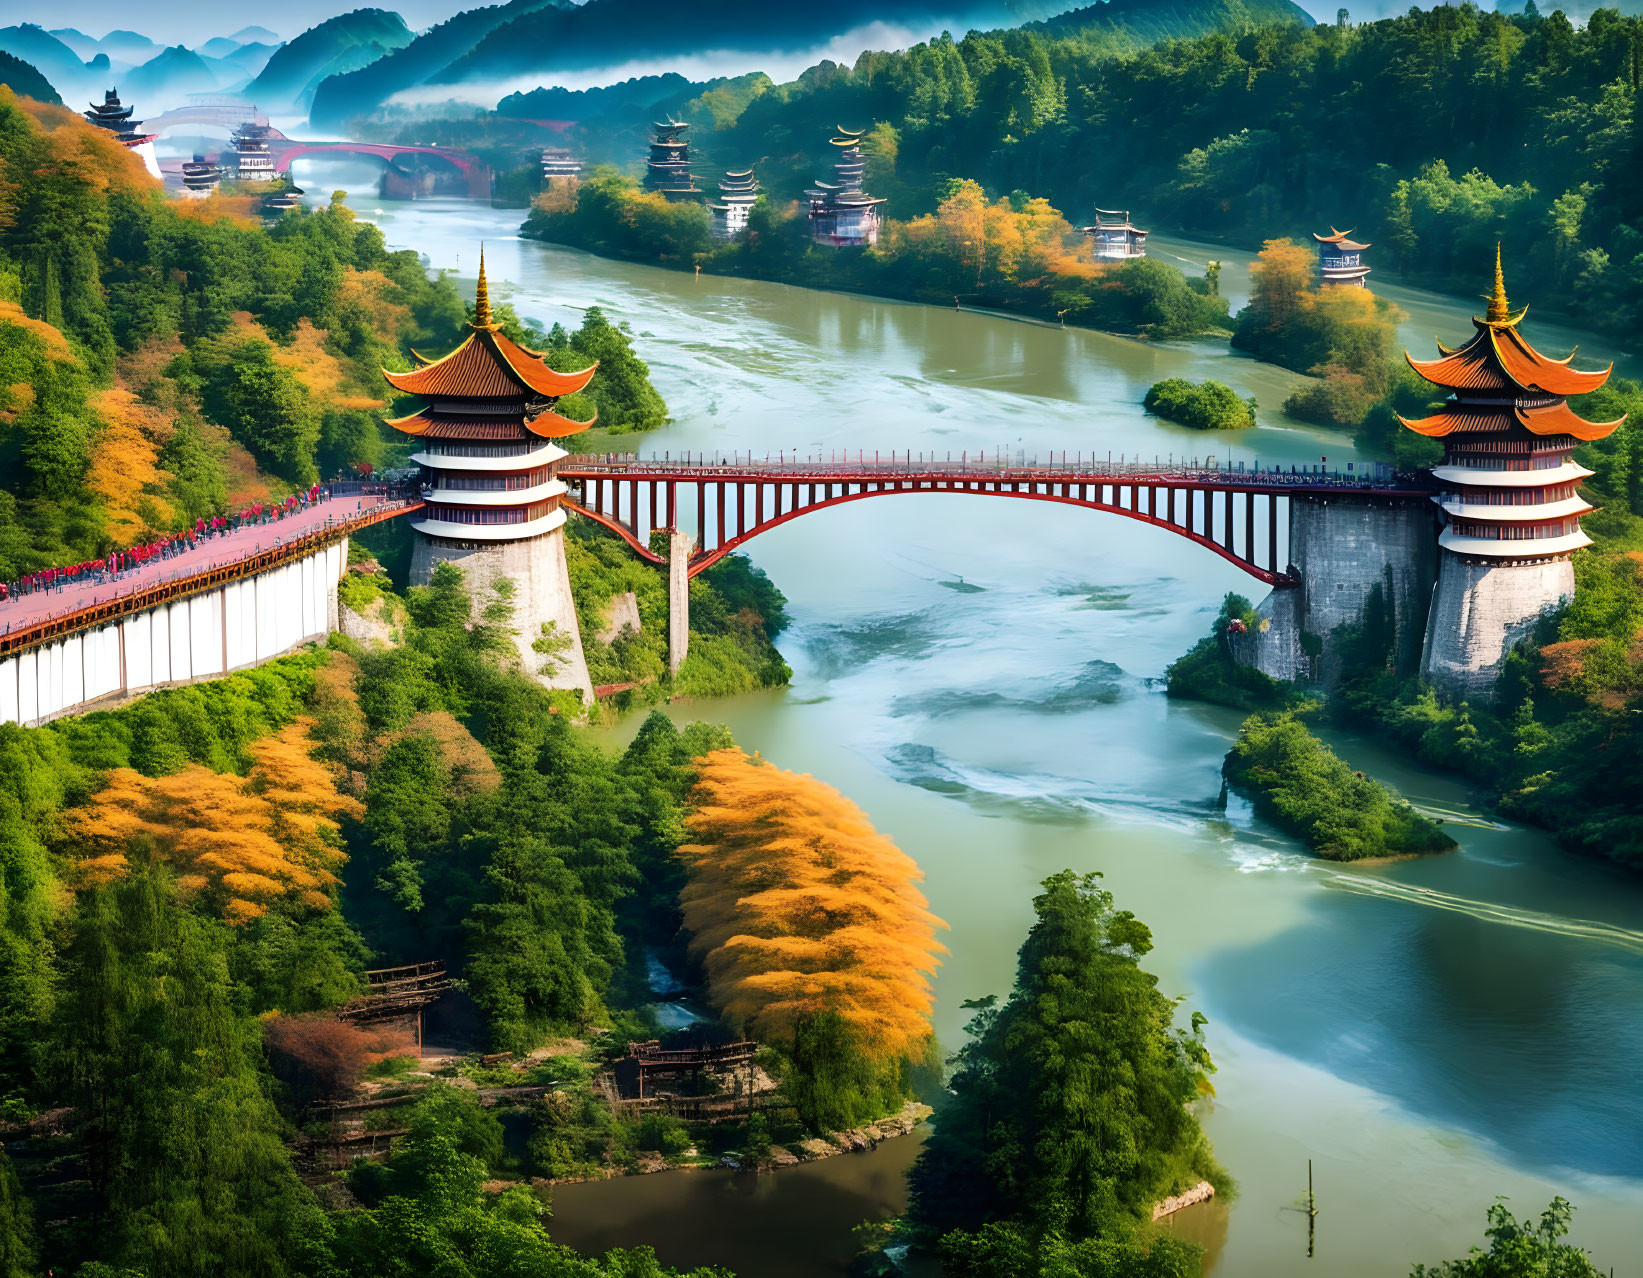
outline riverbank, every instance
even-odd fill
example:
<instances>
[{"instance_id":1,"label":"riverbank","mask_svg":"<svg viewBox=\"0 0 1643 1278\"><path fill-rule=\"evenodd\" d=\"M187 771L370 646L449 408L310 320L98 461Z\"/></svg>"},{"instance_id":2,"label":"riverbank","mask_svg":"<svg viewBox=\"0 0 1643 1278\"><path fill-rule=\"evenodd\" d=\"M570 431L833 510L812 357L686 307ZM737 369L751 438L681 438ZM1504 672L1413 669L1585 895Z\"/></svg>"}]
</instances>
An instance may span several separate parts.
<instances>
[{"instance_id":1,"label":"riverbank","mask_svg":"<svg viewBox=\"0 0 1643 1278\"><path fill-rule=\"evenodd\" d=\"M874 248L819 246L813 240L809 218L796 206L778 207L762 199L753 209L746 232L726 241L712 235L709 211L697 204L671 203L612 170L602 170L576 186L551 189L538 198L519 232L523 237L580 248L600 255L673 269L757 279L930 304L977 302L981 307L1133 336L1175 338L1227 331L1229 312L1206 279L1189 280L1174 266L1144 259L1113 264L1094 263L1085 237L1042 200L988 202L976 183L959 183L933 214L908 222L884 220Z\"/></svg>"}]
</instances>

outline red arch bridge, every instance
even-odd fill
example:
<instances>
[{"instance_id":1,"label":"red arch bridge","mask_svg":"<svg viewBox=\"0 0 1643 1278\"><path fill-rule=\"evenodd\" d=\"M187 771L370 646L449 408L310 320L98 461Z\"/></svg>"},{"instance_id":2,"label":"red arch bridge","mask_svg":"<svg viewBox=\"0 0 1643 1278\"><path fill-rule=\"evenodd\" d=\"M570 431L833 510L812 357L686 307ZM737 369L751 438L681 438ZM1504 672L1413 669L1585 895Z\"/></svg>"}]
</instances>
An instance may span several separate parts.
<instances>
[{"instance_id":1,"label":"red arch bridge","mask_svg":"<svg viewBox=\"0 0 1643 1278\"><path fill-rule=\"evenodd\" d=\"M689 454L679 459L581 455L568 458L558 472L571 491L561 504L619 534L641 557L661 565L668 557L652 543L652 533L695 529L696 542L687 565L693 576L760 534L814 511L878 497L955 494L1056 503L1111 513L1170 531L1215 553L1272 587L1294 587L1300 579L1287 560L1287 501L1292 498L1403 500L1427 498L1430 491L1412 478L1373 463L1343 471L1324 468L1146 462L1052 454L1047 462L1002 456L936 460L923 454L835 454L823 460Z\"/></svg>"}]
</instances>

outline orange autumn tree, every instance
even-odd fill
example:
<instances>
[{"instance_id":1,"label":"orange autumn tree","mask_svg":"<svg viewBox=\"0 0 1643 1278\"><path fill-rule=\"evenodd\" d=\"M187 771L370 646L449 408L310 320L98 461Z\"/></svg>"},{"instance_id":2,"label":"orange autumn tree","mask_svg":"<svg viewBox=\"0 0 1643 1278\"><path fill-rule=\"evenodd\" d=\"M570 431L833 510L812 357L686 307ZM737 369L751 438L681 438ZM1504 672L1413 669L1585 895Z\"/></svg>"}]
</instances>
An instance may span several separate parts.
<instances>
[{"instance_id":1,"label":"orange autumn tree","mask_svg":"<svg viewBox=\"0 0 1643 1278\"><path fill-rule=\"evenodd\" d=\"M337 790L332 769L310 757L305 719L252 745L253 766L245 778L192 765L166 777L150 778L126 767L110 771L106 787L68 817L68 832L84 846L81 875L88 885L123 877L129 870L127 851L133 839L150 839L159 856L179 871L178 888L207 900L230 923L243 923L262 915L276 902L319 910L329 908L344 856L338 837L341 818L363 815L363 805Z\"/></svg>"},{"instance_id":2,"label":"orange autumn tree","mask_svg":"<svg viewBox=\"0 0 1643 1278\"><path fill-rule=\"evenodd\" d=\"M859 806L815 778L782 770L732 748L712 752L697 762L699 776L687 825L693 841L678 850L690 873L680 898L692 952L705 963L710 998L724 1016L748 1034L805 1055L807 1032L821 1017L836 1025L847 1041L834 1045L906 1087L906 1069L930 1053L931 975L943 950L934 933L942 926L915 885L922 876L915 863L873 827Z\"/></svg>"}]
</instances>

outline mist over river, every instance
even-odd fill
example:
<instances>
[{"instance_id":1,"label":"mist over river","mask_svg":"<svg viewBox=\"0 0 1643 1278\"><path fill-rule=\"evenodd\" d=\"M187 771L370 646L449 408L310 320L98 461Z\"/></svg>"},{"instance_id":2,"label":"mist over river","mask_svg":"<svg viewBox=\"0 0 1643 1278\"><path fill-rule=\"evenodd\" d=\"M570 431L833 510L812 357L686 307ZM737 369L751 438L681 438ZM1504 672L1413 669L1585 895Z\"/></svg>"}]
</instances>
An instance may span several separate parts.
<instances>
[{"instance_id":1,"label":"mist over river","mask_svg":"<svg viewBox=\"0 0 1643 1278\"><path fill-rule=\"evenodd\" d=\"M795 671L790 689L670 710L730 724L741 746L840 787L923 867L932 908L952 925L937 982L936 1030L949 1047L961 1041L965 998L1007 992L1038 880L1064 867L1102 871L1119 901L1153 927L1161 987L1207 1015L1217 1092L1204 1124L1240 1195L1180 1214L1176 1227L1207 1244L1215 1278L1398 1275L1481 1242L1484 1211L1497 1195L1536 1215L1557 1192L1578 1204L1573 1236L1619 1276L1643 1271L1643 883L1560 852L1542 832L1485 820L1454 777L1421 773L1372 743L1335 737L1345 757L1452 823L1461 850L1445 857L1356 869L1316 861L1234 801L1221 808L1219 764L1240 718L1234 711L1166 701L1158 682L1167 664L1205 632L1226 590L1265 593L1228 563L1174 535L1116 517L1047 504L928 494L850 504L794 521L750 543L750 555L788 595L793 623L779 643ZM530 319L574 325L587 304L629 324L676 421L637 443L641 451L1048 450L1346 462L1350 441L1284 418L1276 407L1300 377L1229 353L1224 341L1153 343L991 317L617 263L513 238L521 214L453 201L390 205L355 200L397 246L471 275L484 238L493 291ZM749 1278L840 1274L852 1223L899 1209L912 1140L759 1179L695 1172L558 1188L554 1236L572 1246L650 1243L669 1264L723 1263ZM1139 401L1164 376L1218 377L1261 402L1260 427L1234 436L1198 434L1145 416ZM1385 286L1413 315L1405 335L1417 353L1469 334L1467 302ZM1635 375L1638 361L1599 337L1533 323L1528 335L1558 355L1573 343ZM1244 291L1248 254L1154 238L1153 251L1196 262L1219 257L1228 294ZM1298 1210L1313 1159L1319 1210L1315 1260ZM638 726L634 716L609 733L614 747Z\"/></svg>"}]
</instances>

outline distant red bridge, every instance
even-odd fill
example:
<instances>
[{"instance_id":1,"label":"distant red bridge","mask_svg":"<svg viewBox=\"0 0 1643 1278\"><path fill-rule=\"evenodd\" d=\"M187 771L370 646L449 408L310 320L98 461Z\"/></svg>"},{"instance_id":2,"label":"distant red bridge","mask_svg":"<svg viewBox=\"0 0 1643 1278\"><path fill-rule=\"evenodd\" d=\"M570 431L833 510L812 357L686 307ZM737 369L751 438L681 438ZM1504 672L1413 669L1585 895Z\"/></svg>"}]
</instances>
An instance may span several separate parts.
<instances>
[{"instance_id":1,"label":"distant red bridge","mask_svg":"<svg viewBox=\"0 0 1643 1278\"><path fill-rule=\"evenodd\" d=\"M680 460L586 455L569 457L558 472L572 492L561 504L619 534L641 557L660 565L666 558L650 546L650 534L670 528L696 528L699 543L690 560L689 573L694 576L760 534L813 511L871 498L923 494L961 494L1058 503L1111 513L1170 531L1210 550L1270 586L1293 587L1300 579L1280 558L1278 502L1294 496L1400 500L1427 498L1429 490L1382 464L1336 472L1323 466L1257 469L1194 463L1161 463L1051 454L1048 462L1003 457L936 460L923 454L859 454L816 459L688 454Z\"/></svg>"}]
</instances>

